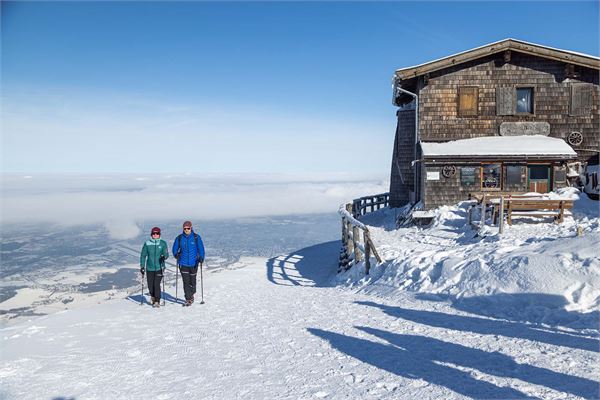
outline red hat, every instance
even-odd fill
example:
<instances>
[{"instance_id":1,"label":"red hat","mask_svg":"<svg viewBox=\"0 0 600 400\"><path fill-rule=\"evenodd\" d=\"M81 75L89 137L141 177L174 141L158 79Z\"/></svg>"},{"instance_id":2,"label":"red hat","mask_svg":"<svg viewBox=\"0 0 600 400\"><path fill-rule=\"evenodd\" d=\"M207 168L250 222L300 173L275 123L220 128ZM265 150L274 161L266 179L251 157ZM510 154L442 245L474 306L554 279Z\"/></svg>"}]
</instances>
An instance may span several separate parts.
<instances>
[{"instance_id":1,"label":"red hat","mask_svg":"<svg viewBox=\"0 0 600 400\"><path fill-rule=\"evenodd\" d=\"M190 221L185 221L183 224L184 229L186 227L192 227L192 222Z\"/></svg>"},{"instance_id":2,"label":"red hat","mask_svg":"<svg viewBox=\"0 0 600 400\"><path fill-rule=\"evenodd\" d=\"M161 229L158 227L153 227L151 230L151 235L155 233L161 234Z\"/></svg>"}]
</instances>

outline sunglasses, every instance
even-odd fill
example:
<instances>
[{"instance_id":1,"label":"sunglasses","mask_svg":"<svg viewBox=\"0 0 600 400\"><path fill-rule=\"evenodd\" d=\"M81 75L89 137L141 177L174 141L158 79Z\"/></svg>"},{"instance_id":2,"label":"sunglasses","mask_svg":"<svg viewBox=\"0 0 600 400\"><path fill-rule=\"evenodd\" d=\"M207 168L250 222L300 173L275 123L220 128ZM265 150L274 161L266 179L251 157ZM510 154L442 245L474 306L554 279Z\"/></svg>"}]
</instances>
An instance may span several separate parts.
<instances>
[{"instance_id":1,"label":"sunglasses","mask_svg":"<svg viewBox=\"0 0 600 400\"><path fill-rule=\"evenodd\" d=\"M154 236L155 235L159 235L160 237L160 233L156 232L154 232L150 234Z\"/></svg>"},{"instance_id":2,"label":"sunglasses","mask_svg":"<svg viewBox=\"0 0 600 400\"><path fill-rule=\"evenodd\" d=\"M185 227L187 228L183 228L183 230L191 230L191 228Z\"/></svg>"}]
</instances>

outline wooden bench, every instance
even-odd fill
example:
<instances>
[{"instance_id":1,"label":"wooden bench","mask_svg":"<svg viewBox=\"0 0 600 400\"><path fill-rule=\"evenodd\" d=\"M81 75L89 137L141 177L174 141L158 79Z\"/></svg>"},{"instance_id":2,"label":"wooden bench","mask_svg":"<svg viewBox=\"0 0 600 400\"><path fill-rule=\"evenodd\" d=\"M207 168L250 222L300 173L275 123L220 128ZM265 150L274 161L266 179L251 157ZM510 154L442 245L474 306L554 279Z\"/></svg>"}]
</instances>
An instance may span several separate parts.
<instances>
[{"instance_id":1,"label":"wooden bench","mask_svg":"<svg viewBox=\"0 0 600 400\"><path fill-rule=\"evenodd\" d=\"M564 217L565 209L571 209L573 206L573 200L556 200L532 198L527 199L522 197L516 198L512 197L504 200L507 212L507 223L512 226L512 216L545 217L554 217L556 222L561 223L564 221Z\"/></svg>"}]
</instances>

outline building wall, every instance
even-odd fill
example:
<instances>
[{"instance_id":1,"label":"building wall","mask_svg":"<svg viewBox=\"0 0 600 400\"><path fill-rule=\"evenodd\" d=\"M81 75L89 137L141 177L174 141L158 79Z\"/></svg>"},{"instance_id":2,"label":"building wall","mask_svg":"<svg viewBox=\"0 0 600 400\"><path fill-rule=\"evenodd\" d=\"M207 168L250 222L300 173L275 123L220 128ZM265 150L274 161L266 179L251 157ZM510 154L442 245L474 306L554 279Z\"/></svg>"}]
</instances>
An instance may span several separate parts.
<instances>
[{"instance_id":1,"label":"building wall","mask_svg":"<svg viewBox=\"0 0 600 400\"><path fill-rule=\"evenodd\" d=\"M414 171L410 164L414 160L415 124L415 110L399 110L397 113L397 126L395 138L391 169L390 186L390 207L400 207L409 202L409 192L413 191L414 181Z\"/></svg>"},{"instance_id":2,"label":"building wall","mask_svg":"<svg viewBox=\"0 0 600 400\"><path fill-rule=\"evenodd\" d=\"M567 78L565 63L519 53L512 51L510 62L505 62L501 53L431 73L427 79L419 77L426 83L419 93L419 133L422 141L445 141L484 136L498 136L501 122L548 122L550 126L550 136L566 139L571 132L577 131L582 133L584 138L580 146L572 146L579 156L580 161L585 161L598 152L600 145L600 135L598 71L576 66L577 78ZM496 106L496 87L513 87L517 85L534 86L534 115L497 115ZM592 109L589 114L582 116L570 116L572 83L594 83L592 94ZM478 90L478 115L473 117L458 117L458 90L459 86L476 86Z\"/></svg>"},{"instance_id":3,"label":"building wall","mask_svg":"<svg viewBox=\"0 0 600 400\"><path fill-rule=\"evenodd\" d=\"M438 162L425 162L422 182L423 186L422 192L423 194L422 198L425 210L430 210L445 205L452 205L469 198L469 193L480 193L483 191L481 187L481 176L480 172L481 162L467 162L464 160L456 160L442 164ZM520 193L529 192L527 176L527 162L508 161L503 163L502 168L502 190L498 191L486 191L484 192L492 194L509 193ZM461 168L476 168L475 178L472 185L463 185L461 181ZM521 178L519 183L507 184L507 166L516 166L520 168ZM559 183L554 182L554 177L557 169L563 169L557 162L541 161L538 163L549 164L554 167L551 170L551 190L564 186ZM456 173L452 176L447 178L443 176L442 169L444 165L454 165L456 168ZM439 180L427 180L427 172L439 172ZM498 160L489 160L491 164Z\"/></svg>"}]
</instances>

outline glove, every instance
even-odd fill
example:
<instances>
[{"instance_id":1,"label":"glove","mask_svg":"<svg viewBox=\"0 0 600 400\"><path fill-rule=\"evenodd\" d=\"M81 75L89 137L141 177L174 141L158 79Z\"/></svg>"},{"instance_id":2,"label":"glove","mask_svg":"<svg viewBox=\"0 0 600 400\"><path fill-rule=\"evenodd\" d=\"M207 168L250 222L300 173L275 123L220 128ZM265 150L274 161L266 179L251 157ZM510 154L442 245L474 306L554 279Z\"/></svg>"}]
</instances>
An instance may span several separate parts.
<instances>
[{"instance_id":1,"label":"glove","mask_svg":"<svg viewBox=\"0 0 600 400\"><path fill-rule=\"evenodd\" d=\"M141 267L140 270L141 275L143 276L145 274L145 270L144 267Z\"/></svg>"},{"instance_id":2,"label":"glove","mask_svg":"<svg viewBox=\"0 0 600 400\"><path fill-rule=\"evenodd\" d=\"M201 265L202 263L203 265L204 259L203 257L199 257L199 261Z\"/></svg>"},{"instance_id":3,"label":"glove","mask_svg":"<svg viewBox=\"0 0 600 400\"><path fill-rule=\"evenodd\" d=\"M159 261L162 265L165 261L165 257L164 255L160 255L159 260Z\"/></svg>"}]
</instances>

